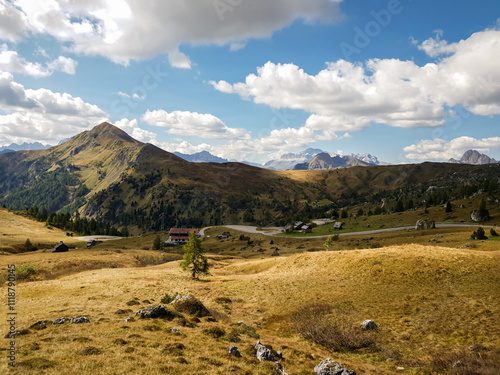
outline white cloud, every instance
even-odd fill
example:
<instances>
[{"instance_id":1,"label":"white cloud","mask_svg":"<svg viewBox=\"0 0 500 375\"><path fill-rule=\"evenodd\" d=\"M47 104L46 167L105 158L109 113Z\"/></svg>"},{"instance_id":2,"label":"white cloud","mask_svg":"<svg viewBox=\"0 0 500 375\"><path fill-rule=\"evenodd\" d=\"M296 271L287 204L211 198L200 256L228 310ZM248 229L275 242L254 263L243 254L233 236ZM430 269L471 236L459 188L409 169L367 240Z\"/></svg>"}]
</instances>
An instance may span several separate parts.
<instances>
[{"instance_id":1,"label":"white cloud","mask_svg":"<svg viewBox=\"0 0 500 375\"><path fill-rule=\"evenodd\" d=\"M435 30L435 38L430 38L425 41L417 48L424 51L427 55L431 57L435 57L441 55L451 54L455 52L457 48L457 44L450 44L445 40L440 40L443 35L443 30Z\"/></svg>"},{"instance_id":2,"label":"white cloud","mask_svg":"<svg viewBox=\"0 0 500 375\"><path fill-rule=\"evenodd\" d=\"M496 137L477 139L471 137L463 136L450 141L446 141L442 139L427 140L423 140L413 145L408 146L404 148L405 157L410 160L416 160L420 161L427 160L439 161L448 160L451 158L460 159L464 152L468 150L473 149L483 153L489 151L493 148L500 148L500 137Z\"/></svg>"},{"instance_id":3,"label":"white cloud","mask_svg":"<svg viewBox=\"0 0 500 375\"><path fill-rule=\"evenodd\" d=\"M151 143L157 145L158 143L156 137L156 133L151 132L146 130L139 127L137 119L130 120L125 118L115 122L114 125L121 129L131 136L135 139L142 142L147 143Z\"/></svg>"},{"instance_id":4,"label":"white cloud","mask_svg":"<svg viewBox=\"0 0 500 375\"><path fill-rule=\"evenodd\" d=\"M322 132L323 139L333 139L337 137L336 132L360 131L370 127L372 123L380 123L395 127L410 128L437 127L443 125L450 106L460 105L475 114L482 115L500 114L500 71L497 66L500 59L500 30L486 30L472 35L466 40L450 45L444 40L428 48L429 53L448 53L452 55L437 62L419 66L413 62L394 59L372 59L363 64L355 64L342 60L326 64L327 68L312 76L293 64L277 64L269 62L257 69L257 74L249 74L243 82L232 84L225 81L210 82L217 91L239 95L244 99L275 108L286 108L303 110L311 114L305 125L315 131Z\"/></svg>"},{"instance_id":5,"label":"white cloud","mask_svg":"<svg viewBox=\"0 0 500 375\"><path fill-rule=\"evenodd\" d=\"M192 64L189 58L184 54L178 50L174 50L176 51L171 52L168 54L169 62L173 67L184 69L191 69Z\"/></svg>"},{"instance_id":6,"label":"white cloud","mask_svg":"<svg viewBox=\"0 0 500 375\"><path fill-rule=\"evenodd\" d=\"M163 127L168 128L168 133L172 134L188 136L195 136L203 138L222 139L248 139L249 135L245 129L230 128L220 119L210 114L202 114L194 112L180 111L176 111L169 113L163 110L148 111L143 115L142 120L153 126Z\"/></svg>"},{"instance_id":7,"label":"white cloud","mask_svg":"<svg viewBox=\"0 0 500 375\"><path fill-rule=\"evenodd\" d=\"M50 76L56 71L60 71L69 74L75 74L76 70L77 62L73 59L61 56L43 66L42 64L30 62L22 57L15 51L10 51L5 43L0 46L0 70L1 70L11 73L17 73L31 76L37 78L42 78Z\"/></svg>"},{"instance_id":8,"label":"white cloud","mask_svg":"<svg viewBox=\"0 0 500 375\"><path fill-rule=\"evenodd\" d=\"M241 46L245 41L252 38L266 38L298 19L307 22L331 22L339 19L340 15L339 4L342 0L258 0L235 2L221 2L226 6L220 7L221 0L180 1L176 0L150 1L130 0L80 0L66 1L46 0L42 1L26 0L18 0L13 3L0 0L0 39L12 41L20 41L26 32L51 35L63 43L69 43L69 47L72 51L87 55L102 55L117 63L128 64L130 60L143 60L161 54L168 54L174 66L186 68L190 65L188 57L179 55L178 49L182 44L199 45L209 44Z\"/></svg>"},{"instance_id":9,"label":"white cloud","mask_svg":"<svg viewBox=\"0 0 500 375\"><path fill-rule=\"evenodd\" d=\"M84 102L81 98L72 96L66 93L59 93L44 89L25 89L24 86L14 81L13 77L10 73L2 72L0 76L0 113L4 113L0 117L0 144L39 141L52 144L57 143L60 139L75 135L94 126L107 119L108 115L97 106Z\"/></svg>"}]
</instances>

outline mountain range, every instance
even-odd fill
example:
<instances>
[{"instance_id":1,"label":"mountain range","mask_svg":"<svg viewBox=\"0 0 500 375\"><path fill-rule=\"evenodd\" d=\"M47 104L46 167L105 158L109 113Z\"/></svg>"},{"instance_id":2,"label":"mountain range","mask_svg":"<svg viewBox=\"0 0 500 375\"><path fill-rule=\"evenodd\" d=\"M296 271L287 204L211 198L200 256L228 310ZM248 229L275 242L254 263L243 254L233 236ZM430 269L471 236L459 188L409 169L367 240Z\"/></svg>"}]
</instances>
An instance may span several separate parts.
<instances>
[{"instance_id":1,"label":"mountain range","mask_svg":"<svg viewBox=\"0 0 500 375\"><path fill-rule=\"evenodd\" d=\"M104 123L88 131L78 134L66 142L48 149L19 151L0 155L0 204L12 209L20 210L35 206L48 211L72 214L103 220L108 223L128 228L131 234L175 226L197 227L224 224L252 223L258 225L283 225L293 220L329 215L330 210L367 202L378 205L381 198L393 199L403 190L416 201L431 184L447 193L462 185L480 186L485 180L500 177L500 166L480 166L440 163L425 163L417 165L402 165L374 166L351 156L332 156L326 153L315 156L319 167L331 167L332 159L344 166L354 162L357 166L332 170L292 170L280 171L254 167L241 163L192 163L157 147L136 140L120 129L108 123ZM315 204L320 200L328 204Z\"/></svg>"},{"instance_id":2,"label":"mountain range","mask_svg":"<svg viewBox=\"0 0 500 375\"><path fill-rule=\"evenodd\" d=\"M320 153L307 162L297 164L291 169L296 170L326 170L340 168L345 168L355 166L369 166L375 164L368 163L361 160L353 156L344 156L336 155L332 157L329 153Z\"/></svg>"},{"instance_id":3,"label":"mountain range","mask_svg":"<svg viewBox=\"0 0 500 375\"><path fill-rule=\"evenodd\" d=\"M481 165L498 163L495 159L491 158L490 157L475 150L467 150L463 155L459 161L452 158L448 161L449 163L462 164Z\"/></svg>"},{"instance_id":4,"label":"mountain range","mask_svg":"<svg viewBox=\"0 0 500 375\"><path fill-rule=\"evenodd\" d=\"M46 149L52 147L51 145L44 145L38 142L30 143L25 143L27 142L20 144L12 143L9 145L0 147L0 154L2 153L18 151L23 150L37 150Z\"/></svg>"}]
</instances>

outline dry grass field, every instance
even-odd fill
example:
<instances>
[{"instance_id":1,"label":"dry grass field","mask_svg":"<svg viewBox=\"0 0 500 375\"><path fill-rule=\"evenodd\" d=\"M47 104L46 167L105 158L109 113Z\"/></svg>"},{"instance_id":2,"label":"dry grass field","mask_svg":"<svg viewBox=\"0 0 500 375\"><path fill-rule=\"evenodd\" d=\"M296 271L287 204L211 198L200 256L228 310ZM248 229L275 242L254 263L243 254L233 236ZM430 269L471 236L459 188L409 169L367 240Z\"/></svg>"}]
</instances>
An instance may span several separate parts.
<instances>
[{"instance_id":1,"label":"dry grass field","mask_svg":"<svg viewBox=\"0 0 500 375\"><path fill-rule=\"evenodd\" d=\"M199 281L192 280L178 267L178 249L169 249L166 254L150 250L155 235L105 242L92 249L72 249L66 253L54 254L44 249L28 253L0 255L2 281L6 279L8 265L13 264L24 272L16 287L16 368L7 370L8 338L2 339L0 373L23 374L58 374L64 372L75 374L274 374L274 364L257 361L253 348L257 340L283 353L282 364L289 374L314 375L313 367L327 357L340 361L359 374L498 374L500 369L500 250L497 241L468 241L471 230L457 230L409 232L376 235L364 242L363 235L341 238L330 251L324 251L322 239L272 238L260 235L247 235L249 240L239 241L239 232L233 231L230 239L218 240L213 237L225 228L212 228L204 245L209 252L211 275ZM126 317L149 304L159 304L164 295L193 294L209 309L213 317L198 318L184 312L173 320L137 318L125 323ZM338 349L320 337L304 337L295 317L299 311L321 311L322 316L304 315L301 322L316 327L329 322L341 328L341 333L356 341L357 335L364 335L369 345ZM21 243L29 233L34 242L56 242L64 233L44 228L42 224L3 212L11 222L25 223L28 232L19 230ZM37 321L87 316L91 323L51 325L44 329L29 328ZM378 330L365 334L358 327L364 319L373 319L378 325ZM11 227L1 226L9 240L5 244L12 247L17 224ZM2 337L8 332L6 303L1 305ZM230 345L237 345L243 357L237 358L226 354ZM3 282L0 292L7 299L7 283ZM280 256L271 256L277 246ZM179 333L170 332L171 327L179 328Z\"/></svg>"}]
</instances>

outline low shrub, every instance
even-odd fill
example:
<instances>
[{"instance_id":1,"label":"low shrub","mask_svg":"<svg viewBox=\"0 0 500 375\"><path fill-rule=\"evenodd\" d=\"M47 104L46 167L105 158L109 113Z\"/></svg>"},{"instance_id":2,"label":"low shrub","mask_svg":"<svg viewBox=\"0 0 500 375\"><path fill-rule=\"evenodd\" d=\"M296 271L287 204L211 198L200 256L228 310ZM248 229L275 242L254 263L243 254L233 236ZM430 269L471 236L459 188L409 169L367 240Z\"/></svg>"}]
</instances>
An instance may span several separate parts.
<instances>
[{"instance_id":1,"label":"low shrub","mask_svg":"<svg viewBox=\"0 0 500 375\"><path fill-rule=\"evenodd\" d=\"M168 304L172 302L178 295L178 293L173 294L175 295L170 296L169 294L165 294L165 296L161 298L161 303L164 304Z\"/></svg>"},{"instance_id":2,"label":"low shrub","mask_svg":"<svg viewBox=\"0 0 500 375\"><path fill-rule=\"evenodd\" d=\"M203 332L206 335L217 339L226 335L226 333L224 329L219 327L211 327L213 328L204 329Z\"/></svg>"},{"instance_id":3,"label":"low shrub","mask_svg":"<svg viewBox=\"0 0 500 375\"><path fill-rule=\"evenodd\" d=\"M437 352L433 354L430 362L430 366L429 370L433 373L440 372L445 372L451 375L492 375L500 373L500 350L489 350L485 349L478 351L473 351L465 349L461 349L454 352L447 351L445 352Z\"/></svg>"},{"instance_id":4,"label":"low shrub","mask_svg":"<svg viewBox=\"0 0 500 375\"><path fill-rule=\"evenodd\" d=\"M38 273L36 267L30 264L22 264L16 267L16 276L17 280L27 280L31 278Z\"/></svg>"},{"instance_id":5,"label":"low shrub","mask_svg":"<svg viewBox=\"0 0 500 375\"><path fill-rule=\"evenodd\" d=\"M352 351L358 349L370 347L376 343L373 334L366 332L361 329L358 322L354 322L351 316L351 312L346 309L339 308L326 304L311 304L295 311L292 315L291 319L298 333L309 340L331 350L338 351Z\"/></svg>"}]
</instances>

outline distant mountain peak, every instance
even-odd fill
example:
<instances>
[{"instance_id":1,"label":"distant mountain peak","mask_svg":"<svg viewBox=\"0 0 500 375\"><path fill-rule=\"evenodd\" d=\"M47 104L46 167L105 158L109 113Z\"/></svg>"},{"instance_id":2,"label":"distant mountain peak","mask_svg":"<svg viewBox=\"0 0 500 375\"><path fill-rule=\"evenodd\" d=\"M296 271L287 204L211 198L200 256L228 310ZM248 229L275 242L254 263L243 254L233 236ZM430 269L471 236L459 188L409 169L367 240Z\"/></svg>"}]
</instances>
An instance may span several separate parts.
<instances>
[{"instance_id":1,"label":"distant mountain peak","mask_svg":"<svg viewBox=\"0 0 500 375\"><path fill-rule=\"evenodd\" d=\"M175 155L187 161L197 163L206 163L210 162L215 163L226 163L229 161L226 159L224 159L216 156L212 154L207 151L203 151L193 154L185 154L178 152L174 152L174 156Z\"/></svg>"},{"instance_id":2,"label":"distant mountain peak","mask_svg":"<svg viewBox=\"0 0 500 375\"><path fill-rule=\"evenodd\" d=\"M459 161L453 158L449 159L448 162L449 163L469 164L476 165L493 164L498 162L496 160L486 155L481 153L476 150L467 150L463 155Z\"/></svg>"}]
</instances>

